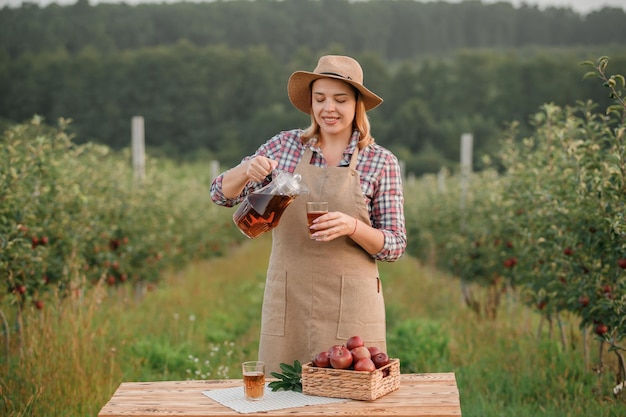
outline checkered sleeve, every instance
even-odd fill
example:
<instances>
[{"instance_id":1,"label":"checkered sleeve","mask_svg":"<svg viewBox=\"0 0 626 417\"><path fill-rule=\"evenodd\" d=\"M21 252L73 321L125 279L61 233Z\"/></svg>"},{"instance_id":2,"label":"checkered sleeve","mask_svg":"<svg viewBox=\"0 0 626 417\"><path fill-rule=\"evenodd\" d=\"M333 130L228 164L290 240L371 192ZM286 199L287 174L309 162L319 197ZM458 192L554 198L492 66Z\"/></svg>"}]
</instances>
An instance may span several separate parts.
<instances>
[{"instance_id":1,"label":"checkered sleeve","mask_svg":"<svg viewBox=\"0 0 626 417\"><path fill-rule=\"evenodd\" d=\"M371 188L373 192L370 201L370 215L372 226L382 231L384 235L384 245L381 251L374 255L375 260L393 262L400 258L405 253L407 242L404 209L403 187L399 162L394 154L384 149L379 158L372 158L376 163L370 164L369 169L375 171L376 175L369 174L369 178L377 178Z\"/></svg>"},{"instance_id":2,"label":"checkered sleeve","mask_svg":"<svg viewBox=\"0 0 626 417\"><path fill-rule=\"evenodd\" d=\"M270 139L258 148L254 154L247 156L242 159L241 163L245 162L253 157L261 155L278 162L277 170L293 173L302 155L302 146L300 138L302 131L296 128L295 130L285 131L279 133ZM222 191L222 182L226 171L213 179L210 189L210 195L213 202L220 206L233 207L243 201L247 195L261 188L266 185L269 181L257 182L248 182L240 194L233 198L226 198Z\"/></svg>"}]
</instances>

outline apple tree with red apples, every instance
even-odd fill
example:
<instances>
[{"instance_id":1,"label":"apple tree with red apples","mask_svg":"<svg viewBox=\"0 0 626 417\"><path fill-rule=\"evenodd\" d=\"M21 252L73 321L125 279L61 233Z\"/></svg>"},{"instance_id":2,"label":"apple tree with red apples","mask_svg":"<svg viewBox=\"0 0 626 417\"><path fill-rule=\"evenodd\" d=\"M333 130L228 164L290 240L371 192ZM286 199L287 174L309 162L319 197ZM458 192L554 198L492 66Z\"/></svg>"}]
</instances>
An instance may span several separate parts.
<instances>
[{"instance_id":1,"label":"apple tree with red apples","mask_svg":"<svg viewBox=\"0 0 626 417\"><path fill-rule=\"evenodd\" d=\"M529 140L523 141L520 147L508 146L503 153L510 182L504 192L520 205L525 204L526 214L517 225L519 235L523 237L523 250L519 260L527 266L519 271L527 302L537 305L542 302L547 314L557 314L564 310L581 316L581 328L590 328L619 354L618 342L626 336L624 317L626 286L626 272L620 265L626 254L626 226L624 220L626 185L626 147L625 130L626 106L616 88L610 88L611 94L617 101L618 105L610 107L605 113L597 111L593 103L581 103L575 107L560 108L554 105L545 105L542 112L535 116L536 134ZM624 78L620 76L606 77L605 70L608 59L602 58L595 63L586 63L595 69L587 75L603 78L607 87L624 86Z\"/></svg>"},{"instance_id":2,"label":"apple tree with red apples","mask_svg":"<svg viewBox=\"0 0 626 417\"><path fill-rule=\"evenodd\" d=\"M420 200L407 205L407 218L416 220L409 226L410 247L418 248L415 254L461 277L465 301L474 311L489 313L489 307L497 308L499 297L511 294L541 314L548 323L560 322L565 315L575 318L584 334L593 334L601 344L607 344L619 363L618 381L626 381L626 370L621 343L626 336L626 122L626 105L621 92L625 87L623 75L606 75L608 58L602 57L595 62L584 63L591 69L584 77L601 79L616 104L601 110L592 102L580 102L573 106L562 107L546 103L532 119L534 130L532 136L519 138L515 122L511 126L497 162L498 170L486 169L471 176L470 186L463 207L459 204L459 182L448 181L446 191L419 190ZM483 291L485 302L473 296L478 289Z\"/></svg>"},{"instance_id":3,"label":"apple tree with red apples","mask_svg":"<svg viewBox=\"0 0 626 417\"><path fill-rule=\"evenodd\" d=\"M97 286L105 286L113 296L118 293L117 288L131 284L140 290L159 281L163 270L179 268L192 260L216 255L241 236L232 225L229 214L211 203L205 186L211 179L187 176L165 161L148 159L146 179L141 183L136 180L128 156L94 144L76 145L67 131L69 121L59 120L60 127L46 126L41 118L36 117L29 123L11 127L1 134L0 150L3 160L0 172L0 185L3 189L0 207L0 303L0 318L4 321L3 328L23 329L22 313L26 310L35 312L49 308L60 308L64 300L72 300L77 305L84 301L85 291ZM7 317L2 310L14 308L15 313ZM8 326L8 319L19 321L17 326Z\"/></svg>"}]
</instances>

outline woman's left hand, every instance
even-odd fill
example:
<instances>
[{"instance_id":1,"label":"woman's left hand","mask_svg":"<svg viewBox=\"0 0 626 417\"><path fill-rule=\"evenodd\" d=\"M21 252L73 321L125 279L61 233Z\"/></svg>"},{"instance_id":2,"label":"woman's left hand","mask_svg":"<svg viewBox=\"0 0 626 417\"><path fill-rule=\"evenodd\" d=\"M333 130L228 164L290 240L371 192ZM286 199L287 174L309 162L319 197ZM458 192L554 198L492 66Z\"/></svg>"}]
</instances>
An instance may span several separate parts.
<instances>
[{"instance_id":1,"label":"woman's left hand","mask_svg":"<svg viewBox=\"0 0 626 417\"><path fill-rule=\"evenodd\" d=\"M336 211L337 212L330 212L317 218L314 222L311 228L313 238L320 241L330 241L342 236L352 236L358 226L357 219L345 213Z\"/></svg>"}]
</instances>

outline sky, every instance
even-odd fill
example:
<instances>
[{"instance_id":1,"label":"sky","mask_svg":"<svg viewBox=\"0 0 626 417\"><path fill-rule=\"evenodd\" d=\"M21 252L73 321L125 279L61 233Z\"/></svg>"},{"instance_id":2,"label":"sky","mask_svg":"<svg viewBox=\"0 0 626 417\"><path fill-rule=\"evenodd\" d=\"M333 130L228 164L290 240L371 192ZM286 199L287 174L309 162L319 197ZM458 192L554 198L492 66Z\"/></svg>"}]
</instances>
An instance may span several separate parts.
<instances>
[{"instance_id":1,"label":"sky","mask_svg":"<svg viewBox=\"0 0 626 417\"><path fill-rule=\"evenodd\" d=\"M481 0L485 3L507 2L512 4L516 7L525 4L533 6L538 6L541 10L550 7L570 8L581 14L585 14L606 7L618 7L626 10L626 0ZM178 0L89 0L91 4L104 3L119 3L124 2L128 4L135 4L152 2L153 3L159 3L163 2L168 3L180 1ZM76 0L27 0L32 3L37 3L42 6L54 3L65 5L75 4ZM24 0L0 0L0 8L7 6L19 6ZM445 0L451 3L457 3L464 0ZM416 0L421 2L438 1L440 0ZM212 1L210 0L189 0L192 1Z\"/></svg>"}]
</instances>

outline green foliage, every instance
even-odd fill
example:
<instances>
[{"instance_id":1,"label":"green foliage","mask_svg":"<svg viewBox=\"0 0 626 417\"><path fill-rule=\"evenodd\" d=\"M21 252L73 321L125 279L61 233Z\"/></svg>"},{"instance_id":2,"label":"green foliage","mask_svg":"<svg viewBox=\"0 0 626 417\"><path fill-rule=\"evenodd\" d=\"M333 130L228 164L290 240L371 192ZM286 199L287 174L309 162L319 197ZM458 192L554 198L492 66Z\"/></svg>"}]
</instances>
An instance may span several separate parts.
<instances>
[{"instance_id":1,"label":"green foliage","mask_svg":"<svg viewBox=\"0 0 626 417\"><path fill-rule=\"evenodd\" d=\"M202 358L194 355L197 350L185 343L175 343L165 340L160 340L152 336L147 336L143 339L137 340L131 347L129 353L139 361L142 373L139 378L143 380L153 380L157 374L159 379L165 380L202 379L216 379L228 377L228 358L233 352L233 343L226 342L222 343L209 344Z\"/></svg>"},{"instance_id":2,"label":"green foliage","mask_svg":"<svg viewBox=\"0 0 626 417\"><path fill-rule=\"evenodd\" d=\"M465 132L475 133L475 166L482 170L481 157L498 153L503 124L517 120L522 137L533 130L527 119L546 101L564 106L589 98L605 107L610 99L583 84L576 63L599 54L612 54L612 65L620 72L626 72L623 44L626 39L623 25L609 26L625 12L612 8L583 18L572 12L542 11L534 8L466 2L453 4L404 1L332 2L337 17L329 19L325 2L269 0L137 5L88 5L6 8L0 11L0 118L20 124L38 114L49 120L71 118L78 143L97 142L117 150L127 147L130 119L137 114L145 117L148 149L180 160L217 159L227 168L234 165L278 131L306 126L310 120L290 105L285 90L287 77L296 69L312 69L321 53L346 53L362 61L368 84L385 99L385 104L371 113L375 140L391 149L405 149L407 171L417 176L457 167L459 136ZM347 29L367 26L367 31ZM296 22L293 16L308 16Z\"/></svg>"},{"instance_id":3,"label":"green foliage","mask_svg":"<svg viewBox=\"0 0 626 417\"><path fill-rule=\"evenodd\" d=\"M208 189L210 182L205 171L204 177L183 179L170 176L166 172L175 172L176 168L165 161L149 159L145 180L138 180L130 166L128 153L114 153L109 148L92 144L75 145L66 131L67 121L61 120L59 129L46 127L37 116L31 123L14 126L5 132L0 143L0 156L3 162L0 168L0 264L2 292L0 296L21 308L27 303L40 304L47 300L54 302L56 297L76 297L92 285L144 285L158 281L163 270L179 267L194 259L217 255L226 242L236 241L238 237L225 211L220 212L210 200Z\"/></svg>"},{"instance_id":4,"label":"green foliage","mask_svg":"<svg viewBox=\"0 0 626 417\"><path fill-rule=\"evenodd\" d=\"M402 373L428 372L443 368L447 365L449 358L448 346L450 342L450 337L440 321L424 319L408 319L396 324L390 329L388 336L388 351L393 353L394 357L402 358L400 363Z\"/></svg>"},{"instance_id":5,"label":"green foliage","mask_svg":"<svg viewBox=\"0 0 626 417\"><path fill-rule=\"evenodd\" d=\"M263 46L234 51L220 46L196 47L182 41L175 45L99 55L95 50L86 50L76 56L60 53L20 57L7 63L11 86L0 98L0 115L15 121L30 119L34 111L50 120L70 116L74 122L67 128L76 135L78 143L97 142L115 149L128 147L129 120L138 113L146 119L147 148L172 158L191 160L220 160L224 166L232 166L280 130L306 126L308 118L290 106L285 93L285 82L293 68L313 68L316 57L295 58L284 66ZM528 118L542 104L549 101L562 106L587 97L599 103L610 104L610 97L587 89L580 79L584 72L574 64L589 57L586 52L560 50L511 52L463 51L445 60L409 61L397 72L377 56L359 56L372 86L385 98L385 104L372 113L373 132L378 142L392 149L405 149L408 172L418 175L436 171L443 166L455 169L458 159L458 137L466 131L476 136L475 165L480 168L482 155L495 156L500 147L501 125L512 120L518 120L522 135L531 129ZM626 68L623 50L614 57L616 67ZM546 83L546 76L560 81ZM467 71L473 65L478 68L474 71Z\"/></svg>"},{"instance_id":6,"label":"green foliage","mask_svg":"<svg viewBox=\"0 0 626 417\"><path fill-rule=\"evenodd\" d=\"M175 274L166 274L164 282L140 300L122 296L124 287L117 288L121 297L102 297L97 293L87 293L82 304L73 304L73 314L61 316L61 311L26 309L27 320L36 331L27 333L29 353L22 358L13 357L9 364L0 360L0 371L11 377L0 381L4 395L0 400L8 417L25 415L66 416L96 415L122 382L197 379L240 378L240 362L256 358L260 323L260 304L241 300L261 299L270 241L262 237L237 248L230 248L226 256L191 264ZM460 393L463 416L522 416L551 417L557 415L615 417L623 410L623 401L597 394L610 390L614 382L614 376L592 372L582 364L581 351L585 343L576 332L576 322L566 323L567 333L573 335L567 350L543 333L538 340L531 328L540 320L538 314L519 303L507 302L498 321L475 320L459 300L458 279L422 265L413 258L405 257L397 262L381 265L381 275L384 279L386 304L396 313L394 323L389 326L389 336L397 335L396 324L417 346L400 350L390 343L387 352L416 367L416 372L455 372ZM207 344L206 334L225 324L215 315L228 315L237 328L246 324L247 331L235 340ZM426 353L410 361L413 349ZM447 346L445 356L438 353L445 341ZM436 348L430 348L429 336L434 338ZM420 197L411 194L409 204ZM67 307L70 299L59 304ZM410 337L414 330L419 337Z\"/></svg>"},{"instance_id":7,"label":"green foliage","mask_svg":"<svg viewBox=\"0 0 626 417\"><path fill-rule=\"evenodd\" d=\"M501 175L491 169L472 176L469 190L460 190L460 181L453 179L444 183L450 188L434 191L432 179L429 192L417 207L409 207L409 216L418 219L409 232L414 232L411 252L461 277L466 304L480 314L494 318L504 297L512 297L539 311L548 321L562 323L563 318L575 318L582 330L592 332L600 343L607 343L619 362L615 372L618 383L626 379L626 366L622 354L625 348L621 345L626 335L626 273L624 267L626 256L626 228L624 223L626 183L625 104L621 96L624 83L621 75L606 75L608 57L601 57L597 61L584 63L594 69L585 78L600 77L615 103L603 113L597 111L597 105L590 101L579 101L576 106L543 105L532 120L535 130L532 136L518 138L514 125L498 159L505 172Z\"/></svg>"},{"instance_id":8,"label":"green foliage","mask_svg":"<svg viewBox=\"0 0 626 417\"><path fill-rule=\"evenodd\" d=\"M282 390L285 391L289 390L297 392L302 392L302 384L301 380L302 372L302 367L300 362L297 359L292 365L281 362L280 366L282 373L274 372L270 372L273 377L278 379L277 381L273 381L268 384L269 388L273 391L278 391Z\"/></svg>"},{"instance_id":9,"label":"green foliage","mask_svg":"<svg viewBox=\"0 0 626 417\"><path fill-rule=\"evenodd\" d=\"M170 369L179 369L186 366L186 362L188 355L184 351L184 346L180 345L174 346L166 342L156 342L151 338L149 339L139 340L133 345L131 349L134 356L139 357L145 362L143 366L148 370L153 372L157 371L167 377Z\"/></svg>"},{"instance_id":10,"label":"green foliage","mask_svg":"<svg viewBox=\"0 0 626 417\"><path fill-rule=\"evenodd\" d=\"M143 4L132 6L125 4L91 4L82 0L73 5L41 7L27 3L20 8L0 8L0 44L12 59L20 54L65 49L74 55L90 45L104 52L133 49L157 45L172 45L184 40L199 46L222 44L234 49L255 45L268 45L273 55L283 60L303 46L317 53L340 42L352 53L372 52L391 60L401 60L424 54L437 54L455 49L491 47L502 48L529 45L592 45L623 42L626 38L622 22L626 16L624 10L608 7L584 17L566 8L557 8L544 11L530 5L523 5L517 8L505 3L493 4L471 1L452 4L441 2L426 3L407 1L372 0L364 2L331 1L335 12L331 17L327 13L329 2L293 0L271 1L237 1L201 3ZM365 31L352 30L356 27L368 27Z\"/></svg>"}]
</instances>

